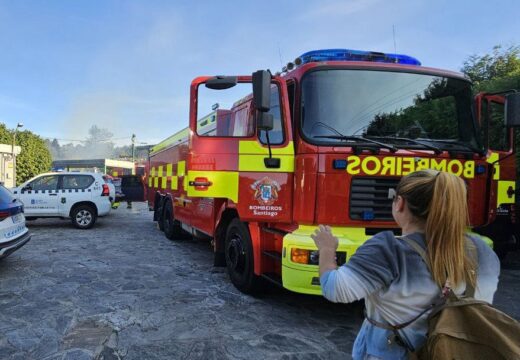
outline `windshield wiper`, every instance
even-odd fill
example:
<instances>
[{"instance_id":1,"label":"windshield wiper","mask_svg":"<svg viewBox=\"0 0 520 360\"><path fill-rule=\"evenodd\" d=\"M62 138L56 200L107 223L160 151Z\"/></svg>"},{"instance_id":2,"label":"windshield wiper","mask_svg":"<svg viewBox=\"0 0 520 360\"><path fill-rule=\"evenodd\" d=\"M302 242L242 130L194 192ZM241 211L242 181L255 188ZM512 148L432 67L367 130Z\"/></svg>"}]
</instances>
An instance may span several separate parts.
<instances>
[{"instance_id":1,"label":"windshield wiper","mask_svg":"<svg viewBox=\"0 0 520 360\"><path fill-rule=\"evenodd\" d=\"M455 140L433 139L428 139L428 141L429 141L457 146L463 147L470 151L478 154L482 156L485 155L484 151L481 149L477 149L472 146L469 145Z\"/></svg>"},{"instance_id":2,"label":"windshield wiper","mask_svg":"<svg viewBox=\"0 0 520 360\"><path fill-rule=\"evenodd\" d=\"M402 141L406 141L423 146L428 149L433 150L437 155L442 153L444 151L438 147L426 143L415 139L403 137L394 137L390 136L386 137L382 136L370 136L370 138L383 139L388 139Z\"/></svg>"},{"instance_id":3,"label":"windshield wiper","mask_svg":"<svg viewBox=\"0 0 520 360\"><path fill-rule=\"evenodd\" d=\"M397 148L391 145L387 144L360 136L337 135L336 135L316 135L318 136L313 136L313 138L323 138L336 139L348 141L361 141L377 145L383 148L385 148L389 150L394 153L398 150Z\"/></svg>"}]
</instances>

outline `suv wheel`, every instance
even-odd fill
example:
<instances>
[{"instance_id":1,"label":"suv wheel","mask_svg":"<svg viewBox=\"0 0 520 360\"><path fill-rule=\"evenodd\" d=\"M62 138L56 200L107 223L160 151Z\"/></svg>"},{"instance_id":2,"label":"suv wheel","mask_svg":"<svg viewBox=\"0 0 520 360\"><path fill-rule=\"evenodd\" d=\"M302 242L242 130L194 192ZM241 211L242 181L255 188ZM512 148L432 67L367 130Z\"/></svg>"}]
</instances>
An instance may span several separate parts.
<instances>
[{"instance_id":1,"label":"suv wheel","mask_svg":"<svg viewBox=\"0 0 520 360\"><path fill-rule=\"evenodd\" d=\"M71 215L71 219L73 224L76 228L83 229L88 229L92 227L96 221L97 217L96 211L92 206L88 205L79 205L72 210Z\"/></svg>"}]
</instances>

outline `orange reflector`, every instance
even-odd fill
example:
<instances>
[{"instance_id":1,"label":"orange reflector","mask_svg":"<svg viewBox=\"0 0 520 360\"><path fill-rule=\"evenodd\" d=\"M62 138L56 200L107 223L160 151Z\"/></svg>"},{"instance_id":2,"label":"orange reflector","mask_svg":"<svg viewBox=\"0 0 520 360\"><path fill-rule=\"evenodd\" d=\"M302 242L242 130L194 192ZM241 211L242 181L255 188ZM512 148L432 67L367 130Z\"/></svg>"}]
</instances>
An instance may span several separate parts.
<instances>
[{"instance_id":1,"label":"orange reflector","mask_svg":"<svg viewBox=\"0 0 520 360\"><path fill-rule=\"evenodd\" d=\"M293 248L291 250L291 261L297 263L304 264L308 264L309 256L309 250Z\"/></svg>"}]
</instances>

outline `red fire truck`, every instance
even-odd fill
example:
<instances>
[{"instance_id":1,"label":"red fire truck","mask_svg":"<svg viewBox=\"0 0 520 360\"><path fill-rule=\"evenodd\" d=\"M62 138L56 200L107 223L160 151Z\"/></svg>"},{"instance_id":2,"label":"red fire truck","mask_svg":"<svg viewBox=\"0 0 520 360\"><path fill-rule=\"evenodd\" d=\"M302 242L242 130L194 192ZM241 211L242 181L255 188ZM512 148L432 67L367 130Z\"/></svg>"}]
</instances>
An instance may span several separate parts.
<instances>
[{"instance_id":1,"label":"red fire truck","mask_svg":"<svg viewBox=\"0 0 520 360\"><path fill-rule=\"evenodd\" d=\"M310 236L319 224L328 224L339 239L337 258L338 265L345 263L361 244L377 232L389 230L399 233L391 213L391 203L400 177L416 170L431 169L450 172L462 177L468 185L472 227L495 238L495 246L501 247L501 232L491 228L496 218L507 213L509 219L514 218L515 171L512 128L519 125L520 97L516 94L480 94L475 101L469 80L459 73L424 67L415 58L404 55L338 49L307 52L285 67L283 73L274 75L267 71L257 71L251 76L203 76L193 80L190 91L189 126L155 146L151 151L147 172L148 200L156 221L169 239L176 240L185 232L212 241L215 266L226 266L232 283L243 292L250 293L256 291L261 277L293 291L310 294L320 294L318 267L319 254ZM491 124L501 114L502 139L500 146L489 142Z\"/></svg>"}]
</instances>

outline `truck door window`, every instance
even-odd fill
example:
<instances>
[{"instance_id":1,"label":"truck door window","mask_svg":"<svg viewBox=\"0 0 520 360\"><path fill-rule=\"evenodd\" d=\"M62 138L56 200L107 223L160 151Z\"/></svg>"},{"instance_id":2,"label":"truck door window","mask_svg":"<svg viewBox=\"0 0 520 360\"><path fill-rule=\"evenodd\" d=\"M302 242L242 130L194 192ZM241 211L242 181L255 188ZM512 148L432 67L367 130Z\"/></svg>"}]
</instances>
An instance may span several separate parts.
<instances>
[{"instance_id":1,"label":"truck door window","mask_svg":"<svg viewBox=\"0 0 520 360\"><path fill-rule=\"evenodd\" d=\"M494 150L504 151L508 151L510 148L509 140L507 135L508 133L506 128L504 124L504 105L493 101L485 102L486 106L482 109L486 111L485 118L488 124L488 135L489 147Z\"/></svg>"},{"instance_id":2,"label":"truck door window","mask_svg":"<svg viewBox=\"0 0 520 360\"><path fill-rule=\"evenodd\" d=\"M271 86L271 108L269 113L273 115L273 130L269 131L269 137L271 145L276 145L283 144L284 140L283 127L281 116L280 103L280 99L279 92L277 86ZM266 136L265 131L259 131L259 137L261 144L267 144Z\"/></svg>"},{"instance_id":3,"label":"truck door window","mask_svg":"<svg viewBox=\"0 0 520 360\"><path fill-rule=\"evenodd\" d=\"M250 83L239 83L232 88L221 90L216 90L207 88L203 85L198 87L197 108L197 134L200 136L223 137L250 137L255 134L254 123L250 115L251 111L252 87Z\"/></svg>"}]
</instances>

